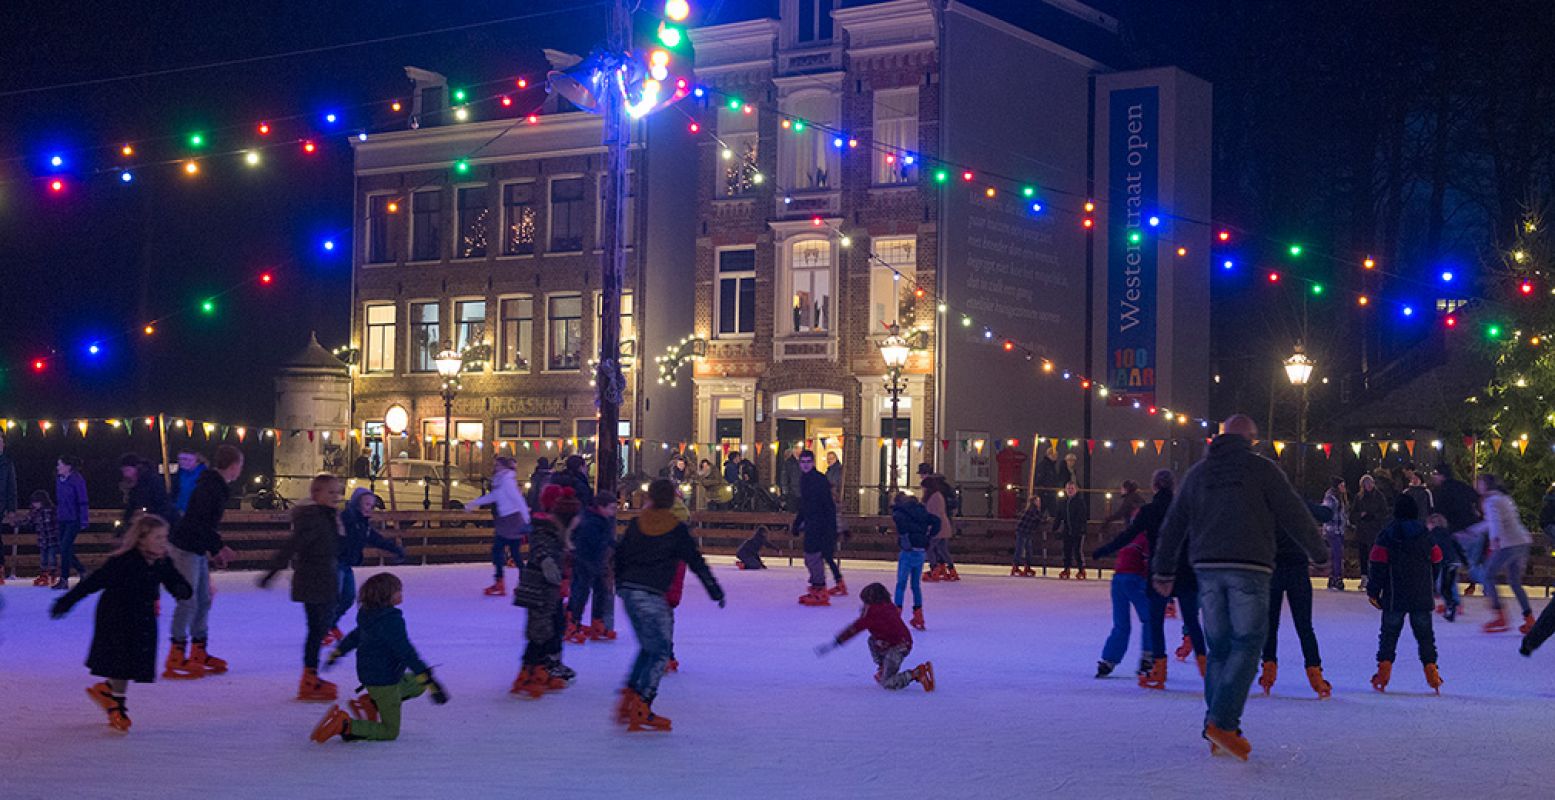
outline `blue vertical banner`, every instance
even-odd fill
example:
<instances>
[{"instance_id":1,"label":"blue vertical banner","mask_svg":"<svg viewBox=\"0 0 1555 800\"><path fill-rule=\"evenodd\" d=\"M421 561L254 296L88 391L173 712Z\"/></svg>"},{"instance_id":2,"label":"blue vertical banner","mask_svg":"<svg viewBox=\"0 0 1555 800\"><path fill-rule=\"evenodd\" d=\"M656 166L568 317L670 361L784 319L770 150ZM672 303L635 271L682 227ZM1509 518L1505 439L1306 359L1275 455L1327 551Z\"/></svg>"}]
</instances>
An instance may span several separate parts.
<instances>
[{"instance_id":1,"label":"blue vertical banner","mask_svg":"<svg viewBox=\"0 0 1555 800\"><path fill-rule=\"evenodd\" d=\"M1111 91L1109 101L1108 128L1109 170L1107 248L1108 257L1107 330L1107 381L1111 405L1155 405L1156 379L1159 229L1148 225L1149 217L1160 214L1158 207L1159 169L1159 89L1154 86Z\"/></svg>"}]
</instances>

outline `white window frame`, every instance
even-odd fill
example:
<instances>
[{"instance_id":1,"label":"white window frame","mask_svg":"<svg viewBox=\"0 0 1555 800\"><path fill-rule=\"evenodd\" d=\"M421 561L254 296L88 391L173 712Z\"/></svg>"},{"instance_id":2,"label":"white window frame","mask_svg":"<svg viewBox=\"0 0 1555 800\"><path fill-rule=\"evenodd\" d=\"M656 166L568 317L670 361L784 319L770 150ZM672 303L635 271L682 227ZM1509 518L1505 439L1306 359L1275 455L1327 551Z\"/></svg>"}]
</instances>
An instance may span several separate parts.
<instances>
[{"instance_id":1,"label":"white window frame","mask_svg":"<svg viewBox=\"0 0 1555 800\"><path fill-rule=\"evenodd\" d=\"M873 120L872 137L875 145L886 152L873 152L872 181L875 186L897 186L914 184L918 179L918 164L904 164L903 152L917 154L919 143L918 139L919 121L919 91L917 86L876 90L873 100ZM892 161L885 160L888 154L892 156Z\"/></svg>"},{"instance_id":2,"label":"white window frame","mask_svg":"<svg viewBox=\"0 0 1555 800\"><path fill-rule=\"evenodd\" d=\"M398 305L393 302L383 303L372 302L364 304L363 323L362 375L393 375L396 370L396 348L398 333ZM388 329L385 352L387 368L372 369L374 351L373 327L385 327L381 323L376 325L372 322L372 310L386 308L393 312L391 322L387 324Z\"/></svg>"},{"instance_id":3,"label":"white window frame","mask_svg":"<svg viewBox=\"0 0 1555 800\"><path fill-rule=\"evenodd\" d=\"M452 259L461 261L484 260L493 254L493 233L490 185L486 183L468 183L453 186L454 207L453 211L454 227L454 234L451 238L453 247ZM468 256L462 255L465 222L464 217L464 210L460 202L462 193L470 189L484 189L487 195L485 208L486 214L487 240L484 254ZM504 235L506 229L500 229Z\"/></svg>"},{"instance_id":4,"label":"white window frame","mask_svg":"<svg viewBox=\"0 0 1555 800\"><path fill-rule=\"evenodd\" d=\"M838 277L838 244L828 236L814 235L797 235L782 241L779 284L782 294L776 308L776 328L784 337L805 338L829 338L834 336L838 329L838 306L837 299ZM822 267L806 267L806 271L825 271L827 275L827 303L825 307L826 326L820 330L800 331L794 323L792 314L796 288L794 260L795 251L802 245L820 241L828 246L828 264Z\"/></svg>"},{"instance_id":5,"label":"white window frame","mask_svg":"<svg viewBox=\"0 0 1555 800\"><path fill-rule=\"evenodd\" d=\"M417 195L436 193L439 198L438 220L439 226L445 209L442 203L444 192L442 188L423 188L412 191L409 197L408 251L406 255L407 263L429 264L441 262L446 255L446 250L439 241L438 253L431 259L416 259L416 241L415 237L417 213L416 214Z\"/></svg>"},{"instance_id":6,"label":"white window frame","mask_svg":"<svg viewBox=\"0 0 1555 800\"><path fill-rule=\"evenodd\" d=\"M780 174L783 178L782 185L794 193L839 191L842 179L840 151L831 143L835 135L822 128L837 128L840 117L840 94L830 89L808 89L794 92L782 98L781 105L784 116L801 119L805 124L805 130L798 132L790 130L779 138ZM826 100L827 109L823 120L803 113L807 103L817 100ZM817 185L812 172L821 166L823 161L827 178L825 187ZM805 175L800 174L801 163L805 169ZM824 158L816 157L824 152Z\"/></svg>"},{"instance_id":7,"label":"white window frame","mask_svg":"<svg viewBox=\"0 0 1555 800\"><path fill-rule=\"evenodd\" d=\"M543 371L554 374L578 372L586 362L587 341L580 341L584 332L585 297L583 293L575 291L564 291L544 294L545 328L546 349ZM551 312L553 299L575 298L579 303L579 314L578 319L580 342L577 367L552 367L552 356L556 347L552 326L553 320Z\"/></svg>"},{"instance_id":8,"label":"white window frame","mask_svg":"<svg viewBox=\"0 0 1555 800\"><path fill-rule=\"evenodd\" d=\"M912 326L913 319L886 318L882 316L877 292L884 287L890 287L889 308L899 309L902 304L901 295L903 291L909 291L916 277L917 236L900 236L878 237L870 242L872 256L868 270L870 276L868 301L869 319L869 336L882 337L888 334L886 326L895 321L903 330ZM904 242L911 242L912 247L911 260L898 263L887 255L892 246ZM881 264L880 259L890 263L904 276L900 281L893 279L894 275L890 268Z\"/></svg>"},{"instance_id":9,"label":"white window frame","mask_svg":"<svg viewBox=\"0 0 1555 800\"><path fill-rule=\"evenodd\" d=\"M717 106L718 143L714 179L714 197L718 199L731 199L752 197L758 189L756 184L743 191L731 191L728 186L726 171L730 166L738 162L747 147L754 148L759 171L761 153L759 136L760 112L754 105L745 104L738 110L731 110L726 103ZM721 154L725 147L733 152L731 159L725 160Z\"/></svg>"},{"instance_id":10,"label":"white window frame","mask_svg":"<svg viewBox=\"0 0 1555 800\"><path fill-rule=\"evenodd\" d=\"M752 330L748 332L738 331L739 303L739 290L736 282L735 330L727 333L721 332L722 328L722 282L727 279L736 281L751 280L754 288L757 275L754 262L751 270L724 274L719 271L722 253L736 251L756 252L756 246L716 247L714 262L713 310L714 322L711 336L716 339L750 339L755 337L755 309L751 311ZM751 293L753 306L755 302L755 291Z\"/></svg>"},{"instance_id":11,"label":"white window frame","mask_svg":"<svg viewBox=\"0 0 1555 800\"><path fill-rule=\"evenodd\" d=\"M474 295L451 298L450 306L451 316L450 340L454 349L461 352L471 345L483 343L490 344L491 338L490 334L491 304L485 296ZM480 322L482 337L481 341L471 342L462 342L465 322L460 314L461 306L468 303L483 303L483 315Z\"/></svg>"},{"instance_id":12,"label":"white window frame","mask_svg":"<svg viewBox=\"0 0 1555 800\"><path fill-rule=\"evenodd\" d=\"M386 246L389 251L387 260L373 260L372 244L375 228L373 224L372 207L374 200L387 197L386 204L398 193L392 192L374 192L366 195L363 250L363 265L368 266L378 266L397 264L399 254L395 252L393 230L393 214L388 212L386 207L383 223L386 229Z\"/></svg>"},{"instance_id":13,"label":"white window frame","mask_svg":"<svg viewBox=\"0 0 1555 800\"><path fill-rule=\"evenodd\" d=\"M430 304L437 309L438 316L436 341L432 345L434 353L443 340L444 327L442 309L443 304L437 298L419 298L408 300L406 304L407 315L406 336L407 373L416 374L427 374L436 372L434 364L426 369L418 369L416 363L417 346L414 340L418 324L414 316L414 312L417 306Z\"/></svg>"},{"instance_id":14,"label":"white window frame","mask_svg":"<svg viewBox=\"0 0 1555 800\"><path fill-rule=\"evenodd\" d=\"M505 259L532 258L543 251L539 238L538 218L540 210L536 195L538 181L531 179L507 181L500 183L498 201L501 219L501 244L496 254L497 259ZM531 200L528 206L536 217L535 238L531 243L531 253L507 253L509 231L511 222L508 216L508 206L506 199L508 187L515 185L529 185L531 193Z\"/></svg>"},{"instance_id":15,"label":"white window frame","mask_svg":"<svg viewBox=\"0 0 1555 800\"><path fill-rule=\"evenodd\" d=\"M583 194L579 205L580 209L587 209L590 193L589 176L583 173L550 175L546 182L545 204L547 225L544 251L546 255L569 256L586 252L587 243L581 240L587 233L587 226L580 226L579 235L579 247L575 250L552 250L556 217L553 198L554 194L554 184L559 181L579 179L583 182Z\"/></svg>"},{"instance_id":16,"label":"white window frame","mask_svg":"<svg viewBox=\"0 0 1555 800\"><path fill-rule=\"evenodd\" d=\"M536 312L534 295L529 293L504 294L497 298L496 318L497 340L494 346L493 369L497 372L507 374L526 374L533 371L536 362L534 353ZM530 304L530 311L528 319L530 327L528 352L526 353L528 364L526 369L506 369L504 364L507 340L506 318L502 310L504 303L515 300L528 300Z\"/></svg>"}]
</instances>

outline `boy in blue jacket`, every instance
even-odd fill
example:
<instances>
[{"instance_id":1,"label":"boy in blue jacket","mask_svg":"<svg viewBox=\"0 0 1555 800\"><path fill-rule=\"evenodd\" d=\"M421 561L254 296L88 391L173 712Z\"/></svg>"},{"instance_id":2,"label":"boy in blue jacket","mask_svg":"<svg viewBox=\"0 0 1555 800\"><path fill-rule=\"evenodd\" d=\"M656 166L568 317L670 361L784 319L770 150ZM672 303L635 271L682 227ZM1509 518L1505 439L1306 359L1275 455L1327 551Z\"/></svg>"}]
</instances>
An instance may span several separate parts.
<instances>
[{"instance_id":1,"label":"boy in blue jacket","mask_svg":"<svg viewBox=\"0 0 1555 800\"><path fill-rule=\"evenodd\" d=\"M926 630L922 610L922 594L920 580L928 546L941 527L941 521L910 493L899 492L893 501L892 518L897 530L900 550L894 602L898 610L902 607L906 585L910 580L913 597L913 613L910 623L914 629Z\"/></svg>"},{"instance_id":2,"label":"boy in blue jacket","mask_svg":"<svg viewBox=\"0 0 1555 800\"><path fill-rule=\"evenodd\" d=\"M581 645L589 640L614 641L617 637L613 624L615 599L608 573L609 557L616 544L616 516L619 499L613 492L597 493L592 503L584 509L572 533L573 553L572 577L567 609L568 613L567 640ZM591 625L582 625L582 615L592 593L593 603L590 611Z\"/></svg>"},{"instance_id":3,"label":"boy in blue jacket","mask_svg":"<svg viewBox=\"0 0 1555 800\"><path fill-rule=\"evenodd\" d=\"M448 696L410 642L402 613L397 607L403 602L403 585L393 574L381 573L370 577L362 586L359 600L358 625L328 657L327 667L353 651L357 651L357 675L367 692L350 702L351 708L359 717L354 719L334 704L313 731L311 738L320 744L339 735L344 740L394 740L399 736L402 702L430 690L433 701L440 705L448 702Z\"/></svg>"}]
</instances>

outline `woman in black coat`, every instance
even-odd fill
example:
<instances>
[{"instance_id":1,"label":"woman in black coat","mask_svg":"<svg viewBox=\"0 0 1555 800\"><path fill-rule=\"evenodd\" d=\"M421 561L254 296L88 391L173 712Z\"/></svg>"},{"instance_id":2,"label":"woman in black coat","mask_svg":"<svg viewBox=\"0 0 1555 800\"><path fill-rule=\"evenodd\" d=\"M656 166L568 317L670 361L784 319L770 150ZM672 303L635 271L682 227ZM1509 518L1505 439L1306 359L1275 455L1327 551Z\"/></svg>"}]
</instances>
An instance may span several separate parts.
<instances>
[{"instance_id":1,"label":"woman in black coat","mask_svg":"<svg viewBox=\"0 0 1555 800\"><path fill-rule=\"evenodd\" d=\"M192 589L167 558L168 523L159 516L143 514L132 521L118 549L108 560L55 602L50 613L54 619L62 619L77 602L98 591L104 591L96 610L93 640L86 663L92 674L106 679L86 690L89 696L107 711L110 727L125 732L131 726L124 703L128 681L151 683L156 679L157 617L155 606L162 585L178 600L191 597Z\"/></svg>"}]
</instances>

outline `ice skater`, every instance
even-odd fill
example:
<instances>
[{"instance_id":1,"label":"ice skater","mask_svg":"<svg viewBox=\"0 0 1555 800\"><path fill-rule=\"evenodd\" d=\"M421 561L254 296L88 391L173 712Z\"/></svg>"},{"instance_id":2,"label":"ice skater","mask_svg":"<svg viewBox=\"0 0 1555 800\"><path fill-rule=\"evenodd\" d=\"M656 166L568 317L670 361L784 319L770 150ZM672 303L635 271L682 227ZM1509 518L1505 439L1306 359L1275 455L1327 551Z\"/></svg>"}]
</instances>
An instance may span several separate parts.
<instances>
[{"instance_id":1,"label":"ice skater","mask_svg":"<svg viewBox=\"0 0 1555 800\"><path fill-rule=\"evenodd\" d=\"M397 738L400 731L402 702L430 691L433 702L441 706L448 701L447 693L410 642L403 614L398 607L403 601L403 585L399 578L389 573L379 573L367 579L361 587L357 625L328 656L327 667L355 650L357 675L366 692L352 700L350 706L357 718L350 717L337 705L333 705L311 734L313 741L323 743L338 735L343 741L365 740L389 741Z\"/></svg>"},{"instance_id":2,"label":"ice skater","mask_svg":"<svg viewBox=\"0 0 1555 800\"><path fill-rule=\"evenodd\" d=\"M182 515L171 528L169 558L193 589L193 596L177 603L173 614L171 634L172 643L164 667L163 678L198 679L210 674L222 674L228 671L228 661L208 653L208 620L212 602L210 571L212 566L223 568L237 554L224 544L219 529L230 494L229 485L241 475L245 459L241 451L229 445L222 445L215 453L214 468L199 465L196 457L186 459L191 468L185 475L187 493Z\"/></svg>"},{"instance_id":3,"label":"ice skater","mask_svg":"<svg viewBox=\"0 0 1555 800\"><path fill-rule=\"evenodd\" d=\"M736 555L738 568L744 570L756 570L767 569L760 556L761 550L771 546L767 526L757 526L752 536L744 541L737 550Z\"/></svg>"},{"instance_id":4,"label":"ice skater","mask_svg":"<svg viewBox=\"0 0 1555 800\"><path fill-rule=\"evenodd\" d=\"M43 490L36 490L30 495L29 510L25 519L25 525L31 528L35 535L39 552L39 573L32 585L42 587L51 586L58 571L57 565L59 552L59 523L56 510L47 492Z\"/></svg>"},{"instance_id":5,"label":"ice skater","mask_svg":"<svg viewBox=\"0 0 1555 800\"><path fill-rule=\"evenodd\" d=\"M831 490L831 485L822 472L816 470L814 453L808 449L800 453L798 462L801 472L798 510L791 526L791 532L802 536L804 560L809 576L808 591L799 598L799 603L808 606L825 606L830 604L829 596L847 595L846 586L839 572L834 572L835 585L829 592L826 587L826 571L828 560L833 557L837 541L837 509Z\"/></svg>"},{"instance_id":6,"label":"ice skater","mask_svg":"<svg viewBox=\"0 0 1555 800\"><path fill-rule=\"evenodd\" d=\"M607 578L610 554L615 545L616 517L619 497L613 492L600 492L595 495L593 503L584 509L572 533L573 565L567 617L567 641L579 644L589 641L614 641L617 637L614 627L614 591ZM582 623L584 609L593 595L589 625Z\"/></svg>"},{"instance_id":7,"label":"ice skater","mask_svg":"<svg viewBox=\"0 0 1555 800\"><path fill-rule=\"evenodd\" d=\"M1125 549L1142 533L1145 537L1145 555L1154 550L1159 536L1159 529L1172 502L1175 477L1171 470L1159 469L1152 476L1153 497L1138 509L1125 529L1100 551L1118 552ZM1147 580L1145 590L1149 605L1148 638L1152 646L1151 650L1142 652L1142 670L1144 658L1149 658L1148 672L1142 672L1138 677L1141 688L1164 690L1167 677L1167 662L1165 648L1165 621L1171 597L1160 595ZM1182 596L1183 622L1185 629L1194 631L1202 653L1202 632L1199 627L1196 595L1183 589L1194 587L1191 570L1184 565L1179 567L1177 592ZM1138 566L1143 576L1148 569L1148 556ZM1125 630L1121 644L1126 648L1127 634ZM1132 553L1128 559L1120 557L1118 562L1133 561ZM1124 609L1124 620L1126 624L1128 609ZM1200 660L1201 678L1203 671L1202 656Z\"/></svg>"},{"instance_id":8,"label":"ice skater","mask_svg":"<svg viewBox=\"0 0 1555 800\"><path fill-rule=\"evenodd\" d=\"M514 593L514 605L526 609L525 646L522 657L521 669L510 690L511 694L527 694L534 699L547 692L564 689L575 679L576 673L561 662L562 643L566 624L566 615L562 600L564 544L568 533L581 508L581 504L571 486L551 484L542 491L540 498L541 511L532 517L528 557L521 570L519 586Z\"/></svg>"},{"instance_id":9,"label":"ice skater","mask_svg":"<svg viewBox=\"0 0 1555 800\"><path fill-rule=\"evenodd\" d=\"M1393 521L1381 531L1370 554L1367 592L1370 603L1382 612L1376 673L1371 678L1372 687L1382 693L1389 684L1398 641L1406 619L1415 637L1427 684L1438 693L1442 682L1437 665L1437 653L1432 625L1434 602L1432 588L1433 565L1441 561L1441 552L1418 519L1417 502L1407 494L1398 496L1393 511Z\"/></svg>"},{"instance_id":10,"label":"ice skater","mask_svg":"<svg viewBox=\"0 0 1555 800\"><path fill-rule=\"evenodd\" d=\"M88 696L106 711L109 725L117 731L128 731L131 725L125 704L128 682L153 683L156 675L157 617L155 606L161 586L177 599L189 598L193 590L167 557L168 523L160 516L144 514L133 518L123 533L118 547L104 564L92 572L53 604L50 615L55 619L63 618L75 604L95 592L104 591L96 609L94 634L86 664L92 674L105 679L87 689Z\"/></svg>"},{"instance_id":11,"label":"ice skater","mask_svg":"<svg viewBox=\"0 0 1555 800\"><path fill-rule=\"evenodd\" d=\"M1504 632L1510 628L1499 593L1498 578L1504 573L1522 613L1521 633L1526 634L1531 631L1535 623L1530 603L1522 582L1531 551L1532 537L1522 523L1515 502L1507 495L1505 486L1498 477L1489 473L1483 473L1476 478L1476 487L1481 495L1481 505L1484 511L1483 527L1488 536L1487 550L1489 555L1482 572L1482 586L1492 611L1492 618L1482 628L1487 633Z\"/></svg>"},{"instance_id":12,"label":"ice skater","mask_svg":"<svg viewBox=\"0 0 1555 800\"><path fill-rule=\"evenodd\" d=\"M1282 606L1288 602L1291 618L1301 646L1305 672L1311 687L1320 699L1331 697L1332 685L1323 676L1320 650L1312 620L1313 596L1309 558L1298 542L1283 530L1279 531L1269 598L1269 626L1262 653L1262 673L1257 682L1267 696L1278 679L1278 636ZM1326 513L1327 508L1318 504L1316 511ZM1314 521L1321 523L1322 519L1314 515Z\"/></svg>"},{"instance_id":13,"label":"ice skater","mask_svg":"<svg viewBox=\"0 0 1555 800\"><path fill-rule=\"evenodd\" d=\"M1152 614L1146 588L1150 555L1149 537L1143 527L1130 523L1120 535L1091 554L1094 561L1117 553L1111 585L1112 626L1097 664L1095 678L1107 678L1125 657L1131 632L1130 609L1137 615L1140 625L1140 662L1136 675L1141 687L1149 686L1153 680L1154 653L1158 649L1153 638ZM1164 686L1164 652L1162 652L1162 681Z\"/></svg>"},{"instance_id":14,"label":"ice skater","mask_svg":"<svg viewBox=\"0 0 1555 800\"><path fill-rule=\"evenodd\" d=\"M1035 537L1044 519L1041 493L1032 496L1017 522L1015 530L1015 546L1010 576L1034 577L1036 573L1031 565Z\"/></svg>"},{"instance_id":15,"label":"ice skater","mask_svg":"<svg viewBox=\"0 0 1555 800\"><path fill-rule=\"evenodd\" d=\"M925 661L905 672L899 669L913 648L913 640L910 632L901 619L901 611L881 583L871 583L858 595L864 606L860 616L831 640L815 648L817 655L821 656L842 645L859 633L867 631L870 654L877 667L874 680L887 690L899 690L916 681L928 692L934 691L935 681L932 662Z\"/></svg>"},{"instance_id":16,"label":"ice skater","mask_svg":"<svg viewBox=\"0 0 1555 800\"><path fill-rule=\"evenodd\" d=\"M1459 573L1467 558L1462 547L1451 533L1444 515L1433 513L1427 517L1427 527L1433 542L1442 552L1442 561L1438 564L1436 574L1436 593L1438 600L1437 612L1448 622L1454 622L1461 608L1458 583Z\"/></svg>"},{"instance_id":17,"label":"ice skater","mask_svg":"<svg viewBox=\"0 0 1555 800\"><path fill-rule=\"evenodd\" d=\"M299 681L297 699L312 702L333 702L337 696L337 685L318 677L319 653L324 638L333 625L339 590L338 561L339 541L344 535L338 507L344 492L339 477L325 473L315 476L310 483L310 503L294 507L291 517L291 535L282 545L257 583L262 588L267 588L278 572L289 566L293 569L290 599L303 605L306 619L302 675Z\"/></svg>"},{"instance_id":18,"label":"ice skater","mask_svg":"<svg viewBox=\"0 0 1555 800\"><path fill-rule=\"evenodd\" d=\"M652 481L648 489L650 507L631 521L615 553L617 589L639 642L639 651L630 670L617 707L616 719L630 731L670 731L672 721L652 711L664 670L673 653L673 613L665 595L672 585L678 564L684 563L701 581L710 598L722 608L726 604L724 592L706 564L689 530L675 512L675 484L663 478Z\"/></svg>"},{"instance_id":19,"label":"ice skater","mask_svg":"<svg viewBox=\"0 0 1555 800\"><path fill-rule=\"evenodd\" d=\"M521 547L531 523L531 510L524 496L518 489L516 478L516 460L505 455L495 458L491 491L472 500L465 507L471 509L487 505L494 506L494 526L492 556L494 571L494 583L483 591L485 595L498 597L506 595L504 570L509 558L514 565L522 562ZM534 489L537 496L541 489ZM532 478L536 482L542 479Z\"/></svg>"},{"instance_id":20,"label":"ice skater","mask_svg":"<svg viewBox=\"0 0 1555 800\"><path fill-rule=\"evenodd\" d=\"M923 600L920 579L927 551L940 527L940 518L933 515L910 493L898 492L893 503L892 518L897 531L899 548L897 578L893 600L899 611L903 606L906 586L910 583L913 599L911 627L924 631Z\"/></svg>"},{"instance_id":21,"label":"ice skater","mask_svg":"<svg viewBox=\"0 0 1555 800\"><path fill-rule=\"evenodd\" d=\"M353 569L362 565L366 547L373 547L390 554L394 564L402 563L407 555L399 544L383 535L372 523L372 516L379 503L379 498L367 488L359 487L353 491L340 518L343 532L337 556L338 598L330 631L322 642L325 647L343 640L339 622L357 600L357 592Z\"/></svg>"},{"instance_id":22,"label":"ice skater","mask_svg":"<svg viewBox=\"0 0 1555 800\"><path fill-rule=\"evenodd\" d=\"M1089 514L1088 502L1076 483L1072 480L1065 484L1064 495L1060 501L1054 525L1054 533L1060 537L1063 543L1063 569L1059 575L1059 579L1069 579L1074 568L1074 577L1082 581L1087 578L1084 560L1083 544L1087 529Z\"/></svg>"},{"instance_id":23,"label":"ice skater","mask_svg":"<svg viewBox=\"0 0 1555 800\"><path fill-rule=\"evenodd\" d=\"M956 533L950 517L951 488L942 476L934 473L923 477L921 484L923 495L922 503L927 511L940 521L939 529L931 539L928 555L931 571L924 579L932 582L943 581L959 581L960 579L950 555L949 540Z\"/></svg>"}]
</instances>

